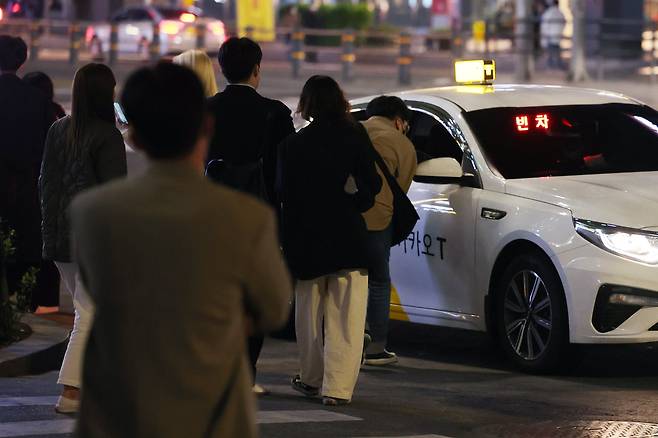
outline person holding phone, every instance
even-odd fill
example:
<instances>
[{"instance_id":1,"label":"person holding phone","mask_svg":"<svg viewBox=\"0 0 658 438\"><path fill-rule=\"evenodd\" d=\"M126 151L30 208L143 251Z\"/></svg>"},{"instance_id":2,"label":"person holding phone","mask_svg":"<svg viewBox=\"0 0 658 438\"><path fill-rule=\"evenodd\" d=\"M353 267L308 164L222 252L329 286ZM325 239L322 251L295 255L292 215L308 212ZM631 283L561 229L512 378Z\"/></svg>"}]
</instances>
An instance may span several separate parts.
<instances>
[{"instance_id":1,"label":"person holding phone","mask_svg":"<svg viewBox=\"0 0 658 438\"><path fill-rule=\"evenodd\" d=\"M68 208L74 196L82 191L127 175L126 152L122 136L115 125L114 92L116 81L110 68L102 64L91 63L84 66L76 72L73 83L71 115L63 118L53 124L47 135L39 182L42 218L43 258L55 262L65 286L72 295L75 312L74 325L59 376L58 382L64 388L55 406L58 413L73 413L78 411L80 393L82 359L94 312L94 308L82 282L77 264L73 262L70 246L70 228Z\"/></svg>"}]
</instances>

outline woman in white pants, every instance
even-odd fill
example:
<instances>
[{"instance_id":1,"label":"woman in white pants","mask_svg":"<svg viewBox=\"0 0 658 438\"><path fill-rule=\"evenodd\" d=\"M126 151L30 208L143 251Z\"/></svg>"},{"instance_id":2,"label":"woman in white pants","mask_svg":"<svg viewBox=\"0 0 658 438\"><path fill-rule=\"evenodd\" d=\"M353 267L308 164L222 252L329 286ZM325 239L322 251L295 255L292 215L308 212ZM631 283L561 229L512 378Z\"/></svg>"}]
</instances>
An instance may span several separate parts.
<instances>
[{"instance_id":1,"label":"woman in white pants","mask_svg":"<svg viewBox=\"0 0 658 438\"><path fill-rule=\"evenodd\" d=\"M351 118L348 103L337 83L327 76L314 76L308 80L302 92L298 111L311 124L284 141L280 147L278 189L282 204L282 227L283 249L291 271L296 279L296 331L300 357L300 374L292 378L292 388L308 396L323 395L323 404L331 406L350 403L359 372L363 346L367 298L367 275L368 259L366 226L361 214L373 205L375 196L382 186L375 167L373 149L365 129Z\"/></svg>"},{"instance_id":2,"label":"woman in white pants","mask_svg":"<svg viewBox=\"0 0 658 438\"><path fill-rule=\"evenodd\" d=\"M61 413L72 413L78 410L82 363L85 347L93 317L93 306L84 286L70 249L70 227L67 210L72 199L81 191L116 178L126 176L126 153L121 133L116 129L113 102L116 82L113 73L107 66L100 64L89 64L76 71L72 93L72 114L53 123L47 136L39 181L42 217L43 259L55 261L64 284L73 297L75 313L74 325L59 376L58 383L64 386L55 409Z\"/></svg>"}]
</instances>

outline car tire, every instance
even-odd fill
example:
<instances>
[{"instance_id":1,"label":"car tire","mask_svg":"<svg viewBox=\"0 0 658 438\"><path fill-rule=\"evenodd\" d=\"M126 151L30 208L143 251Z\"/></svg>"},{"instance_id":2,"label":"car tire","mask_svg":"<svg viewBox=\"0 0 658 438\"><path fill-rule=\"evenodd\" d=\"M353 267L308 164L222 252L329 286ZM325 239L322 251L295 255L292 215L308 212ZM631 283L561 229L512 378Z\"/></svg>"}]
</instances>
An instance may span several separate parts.
<instances>
[{"instance_id":1,"label":"car tire","mask_svg":"<svg viewBox=\"0 0 658 438\"><path fill-rule=\"evenodd\" d=\"M543 373L556 371L569 363L570 352L568 315L564 291L561 281L547 257L537 252L527 252L518 255L511 260L497 282L495 294L496 324L498 340L506 356L522 371L537 373Z\"/></svg>"}]
</instances>

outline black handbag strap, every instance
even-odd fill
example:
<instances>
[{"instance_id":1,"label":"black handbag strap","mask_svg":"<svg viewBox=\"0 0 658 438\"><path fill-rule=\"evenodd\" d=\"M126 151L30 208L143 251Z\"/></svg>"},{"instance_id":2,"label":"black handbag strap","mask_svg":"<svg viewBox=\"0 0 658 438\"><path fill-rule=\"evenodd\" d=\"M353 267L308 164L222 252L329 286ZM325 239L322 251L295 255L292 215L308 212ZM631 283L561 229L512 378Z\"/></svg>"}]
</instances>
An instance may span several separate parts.
<instances>
[{"instance_id":1,"label":"black handbag strap","mask_svg":"<svg viewBox=\"0 0 658 438\"><path fill-rule=\"evenodd\" d=\"M402 190L398 183L396 178L392 175L388 168L388 167L380 154L376 149L372 143L366 129L363 124L359 123L364 133L368 139L368 142L370 146L371 152L373 154L374 160L377 165L380 169L389 184L389 188L393 191L394 189L394 185L398 187L401 192Z\"/></svg>"}]
</instances>

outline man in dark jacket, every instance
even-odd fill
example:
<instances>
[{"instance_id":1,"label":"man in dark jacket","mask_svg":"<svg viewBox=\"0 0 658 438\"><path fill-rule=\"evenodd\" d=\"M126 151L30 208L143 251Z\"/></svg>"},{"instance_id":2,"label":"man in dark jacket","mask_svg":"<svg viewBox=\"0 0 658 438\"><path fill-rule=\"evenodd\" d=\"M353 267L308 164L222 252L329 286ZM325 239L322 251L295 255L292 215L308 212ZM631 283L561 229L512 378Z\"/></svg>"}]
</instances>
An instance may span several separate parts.
<instances>
[{"instance_id":1,"label":"man in dark jacket","mask_svg":"<svg viewBox=\"0 0 658 438\"><path fill-rule=\"evenodd\" d=\"M9 291L16 291L22 275L30 266L41 267L41 239L40 224L41 220L37 184L45 139L52 119L49 103L41 93L22 81L15 73L27 59L27 46L21 38L0 34L0 130L2 137L0 144L0 218L4 220L4 225L13 228L16 234L14 244L16 248L15 263L8 271Z\"/></svg>"},{"instance_id":2,"label":"man in dark jacket","mask_svg":"<svg viewBox=\"0 0 658 438\"><path fill-rule=\"evenodd\" d=\"M257 91L261 78L261 68L262 52L258 44L247 38L231 38L221 46L218 56L219 64L228 84L225 90L210 98L209 103L210 110L215 117L215 134L210 146L208 160L221 159L229 166L236 167L243 166L248 173L254 164L262 163L262 170L266 195L269 200L273 199L274 178L276 163L276 147L284 139L295 131L290 110L282 102L263 97ZM240 180L223 181L229 185L244 191L250 191Z\"/></svg>"},{"instance_id":3,"label":"man in dark jacket","mask_svg":"<svg viewBox=\"0 0 658 438\"><path fill-rule=\"evenodd\" d=\"M253 194L273 203L277 148L278 144L289 135L295 132L290 110L281 102L263 97L256 91L260 83L262 52L258 44L247 38L231 38L221 46L218 55L219 64L228 84L225 90L209 99L209 108L215 119L215 134L209 147L208 162L215 160L222 160L220 174L210 175L225 184L239 190ZM249 352L255 378L256 364L263 342L263 336L254 336L249 339ZM260 393L266 392L259 386L254 384L254 392Z\"/></svg>"}]
</instances>

